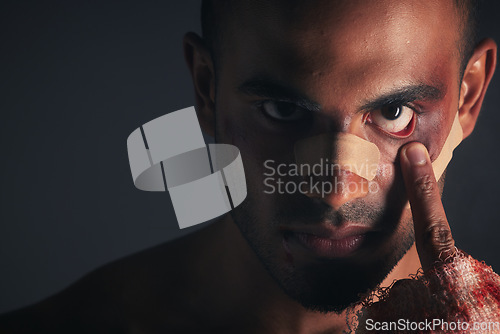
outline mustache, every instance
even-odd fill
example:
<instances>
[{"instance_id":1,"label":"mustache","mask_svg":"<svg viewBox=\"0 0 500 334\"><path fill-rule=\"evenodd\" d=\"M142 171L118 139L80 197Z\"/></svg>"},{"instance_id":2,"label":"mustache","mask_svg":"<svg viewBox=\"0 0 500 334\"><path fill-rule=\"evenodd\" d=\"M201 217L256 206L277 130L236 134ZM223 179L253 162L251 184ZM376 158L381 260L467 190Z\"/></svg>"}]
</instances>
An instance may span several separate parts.
<instances>
[{"instance_id":1,"label":"mustache","mask_svg":"<svg viewBox=\"0 0 500 334\"><path fill-rule=\"evenodd\" d=\"M293 199L289 198L284 200L274 218L275 221L284 222L288 222L299 221L306 224L317 224L326 221L335 226L340 226L347 222L354 222L368 226L372 226L381 221L388 215L384 208L375 206L367 203L362 200L354 200L344 204L337 210L336 210L320 199L310 198L306 196L292 196Z\"/></svg>"}]
</instances>

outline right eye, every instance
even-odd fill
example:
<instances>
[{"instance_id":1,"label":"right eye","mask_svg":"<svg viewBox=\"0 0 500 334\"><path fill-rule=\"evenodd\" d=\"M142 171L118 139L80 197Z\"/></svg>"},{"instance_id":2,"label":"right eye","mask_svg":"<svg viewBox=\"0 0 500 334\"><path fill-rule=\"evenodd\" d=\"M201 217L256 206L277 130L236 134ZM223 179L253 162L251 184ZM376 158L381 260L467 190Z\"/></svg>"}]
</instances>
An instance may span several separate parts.
<instances>
[{"instance_id":1,"label":"right eye","mask_svg":"<svg viewBox=\"0 0 500 334\"><path fill-rule=\"evenodd\" d=\"M386 106L369 114L369 122L374 124L381 129L386 132L399 137L407 137L411 135L414 129L414 118L415 112L409 107L401 105L397 105L395 106Z\"/></svg>"},{"instance_id":2,"label":"right eye","mask_svg":"<svg viewBox=\"0 0 500 334\"><path fill-rule=\"evenodd\" d=\"M284 122L291 122L306 118L309 114L309 111L295 104L290 102L276 101L266 101L261 104L261 108L264 114L274 120Z\"/></svg>"}]
</instances>

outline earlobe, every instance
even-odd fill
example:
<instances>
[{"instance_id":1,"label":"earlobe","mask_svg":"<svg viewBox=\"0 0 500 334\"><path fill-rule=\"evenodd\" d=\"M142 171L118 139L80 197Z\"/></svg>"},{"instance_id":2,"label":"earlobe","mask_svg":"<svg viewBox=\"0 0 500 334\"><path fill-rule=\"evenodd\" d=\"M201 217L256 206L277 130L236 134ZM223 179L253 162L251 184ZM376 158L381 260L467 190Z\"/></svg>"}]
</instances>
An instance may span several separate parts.
<instances>
[{"instance_id":1,"label":"earlobe","mask_svg":"<svg viewBox=\"0 0 500 334\"><path fill-rule=\"evenodd\" d=\"M211 55L204 42L197 34L190 32L184 36L183 44L185 60L190 70L195 91L196 106L195 107L200 125L205 133L213 137L215 132L215 73Z\"/></svg>"},{"instance_id":2,"label":"earlobe","mask_svg":"<svg viewBox=\"0 0 500 334\"><path fill-rule=\"evenodd\" d=\"M485 39L479 43L470 59L463 76L461 87L459 106L459 118L464 134L464 139L472 133L478 117L486 91L493 75L496 66L497 44L491 39Z\"/></svg>"}]
</instances>

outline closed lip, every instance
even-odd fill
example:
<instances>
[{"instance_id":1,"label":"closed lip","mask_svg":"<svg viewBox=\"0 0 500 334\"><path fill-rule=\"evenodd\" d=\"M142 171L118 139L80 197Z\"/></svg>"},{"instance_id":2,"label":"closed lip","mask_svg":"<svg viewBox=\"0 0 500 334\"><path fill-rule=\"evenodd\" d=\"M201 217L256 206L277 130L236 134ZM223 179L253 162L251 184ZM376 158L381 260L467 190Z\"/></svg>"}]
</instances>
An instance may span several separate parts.
<instances>
[{"instance_id":1,"label":"closed lip","mask_svg":"<svg viewBox=\"0 0 500 334\"><path fill-rule=\"evenodd\" d=\"M337 227L332 225L326 224L309 225L299 226L282 227L281 230L283 233L308 234L321 238L329 239L334 240L340 240L356 236L364 235L364 234L375 231L372 227L364 226L353 223L346 223L341 226Z\"/></svg>"},{"instance_id":2,"label":"closed lip","mask_svg":"<svg viewBox=\"0 0 500 334\"><path fill-rule=\"evenodd\" d=\"M363 246L366 234L375 230L366 226L362 226L352 223L350 224L344 224L340 227L330 226L326 224L295 227L289 227L282 229L284 239L285 251L294 253L294 249L301 252L300 249L306 249L312 252L315 256L329 258L344 258L352 255ZM293 246L297 244L302 245L298 249Z\"/></svg>"}]
</instances>

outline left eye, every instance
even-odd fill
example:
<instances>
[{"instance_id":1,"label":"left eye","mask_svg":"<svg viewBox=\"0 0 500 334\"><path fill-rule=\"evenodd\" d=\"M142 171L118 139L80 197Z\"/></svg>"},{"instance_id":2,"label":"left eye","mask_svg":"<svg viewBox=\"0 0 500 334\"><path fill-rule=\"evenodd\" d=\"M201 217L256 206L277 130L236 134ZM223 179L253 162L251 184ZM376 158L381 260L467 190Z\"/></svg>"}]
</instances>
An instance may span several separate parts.
<instances>
[{"instance_id":1,"label":"left eye","mask_svg":"<svg viewBox=\"0 0 500 334\"><path fill-rule=\"evenodd\" d=\"M289 122L299 120L307 117L309 112L305 109L296 105L296 104L288 102L276 101L266 101L261 104L261 108L264 113L268 116L275 120L285 122Z\"/></svg>"},{"instance_id":2,"label":"left eye","mask_svg":"<svg viewBox=\"0 0 500 334\"><path fill-rule=\"evenodd\" d=\"M394 106L387 106L380 109L374 112L371 112L369 116L370 117L370 121L386 132L397 135L404 136L409 136L413 130L411 125L414 115L414 111L410 108L405 106L399 105Z\"/></svg>"}]
</instances>

